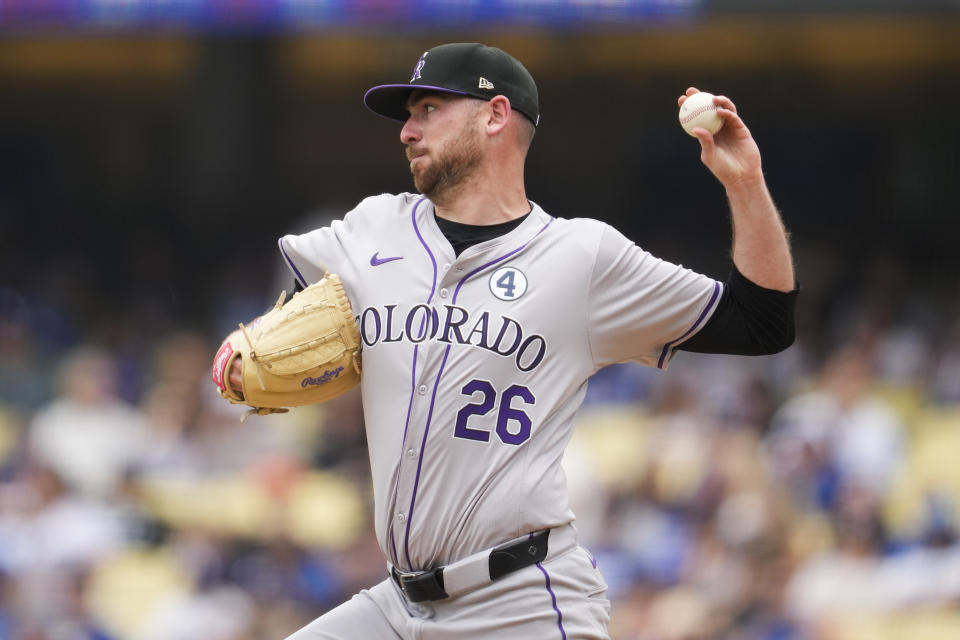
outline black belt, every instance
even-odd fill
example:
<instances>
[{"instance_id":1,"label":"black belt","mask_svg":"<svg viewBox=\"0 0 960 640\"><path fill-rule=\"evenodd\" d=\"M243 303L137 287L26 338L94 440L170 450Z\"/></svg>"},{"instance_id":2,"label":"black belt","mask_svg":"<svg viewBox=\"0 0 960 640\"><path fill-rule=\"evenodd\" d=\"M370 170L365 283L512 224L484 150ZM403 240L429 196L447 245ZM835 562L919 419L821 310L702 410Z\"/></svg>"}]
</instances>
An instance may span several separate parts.
<instances>
[{"instance_id":1,"label":"black belt","mask_svg":"<svg viewBox=\"0 0 960 640\"><path fill-rule=\"evenodd\" d=\"M536 533L529 537L494 548L489 552L488 563L489 578L491 582L520 569L544 561L548 548L547 541L551 530L547 529ZM444 588L444 566L427 571L411 573L400 573L395 567L390 569L392 577L406 597L411 602L436 601L449 597Z\"/></svg>"}]
</instances>

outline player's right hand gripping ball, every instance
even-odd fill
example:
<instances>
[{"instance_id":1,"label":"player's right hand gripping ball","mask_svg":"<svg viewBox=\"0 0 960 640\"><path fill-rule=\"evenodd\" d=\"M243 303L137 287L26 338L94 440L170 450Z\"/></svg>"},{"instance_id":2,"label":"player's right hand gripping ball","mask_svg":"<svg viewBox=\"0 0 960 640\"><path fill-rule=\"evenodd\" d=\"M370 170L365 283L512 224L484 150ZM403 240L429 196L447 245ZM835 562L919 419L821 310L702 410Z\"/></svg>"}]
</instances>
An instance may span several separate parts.
<instances>
[{"instance_id":1,"label":"player's right hand gripping ball","mask_svg":"<svg viewBox=\"0 0 960 640\"><path fill-rule=\"evenodd\" d=\"M707 92L698 92L688 96L679 109L679 120L684 130L690 135L695 137L693 129L699 127L706 129L712 134L716 134L722 127L724 122L717 112L717 107L713 104L714 95Z\"/></svg>"},{"instance_id":2,"label":"player's right hand gripping ball","mask_svg":"<svg viewBox=\"0 0 960 640\"><path fill-rule=\"evenodd\" d=\"M241 325L223 342L214 359L212 377L222 397L236 404L247 404L259 415L287 411L287 407L320 403L338 396L353 388L360 380L361 364L360 360L361 340L350 302L338 275L327 273L324 278L297 293L284 305L285 292L281 294L274 308L248 326ZM233 390L229 382L229 373L234 360L242 357L243 389Z\"/></svg>"}]
</instances>

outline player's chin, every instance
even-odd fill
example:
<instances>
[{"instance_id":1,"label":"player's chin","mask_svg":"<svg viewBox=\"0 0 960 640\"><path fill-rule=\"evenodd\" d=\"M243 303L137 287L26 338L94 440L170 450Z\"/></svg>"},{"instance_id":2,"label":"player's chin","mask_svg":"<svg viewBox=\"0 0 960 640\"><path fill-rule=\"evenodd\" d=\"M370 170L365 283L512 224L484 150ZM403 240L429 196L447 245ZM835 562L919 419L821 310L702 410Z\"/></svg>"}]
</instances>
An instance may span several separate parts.
<instances>
[{"instance_id":1,"label":"player's chin","mask_svg":"<svg viewBox=\"0 0 960 640\"><path fill-rule=\"evenodd\" d=\"M415 186L421 193L425 193L424 189L436 184L436 179L431 172L421 165L418 167L411 166L411 172Z\"/></svg>"},{"instance_id":2,"label":"player's chin","mask_svg":"<svg viewBox=\"0 0 960 640\"><path fill-rule=\"evenodd\" d=\"M429 172L421 172L414 175L414 185L418 192L429 197L433 197L437 195L440 182L436 175Z\"/></svg>"},{"instance_id":3,"label":"player's chin","mask_svg":"<svg viewBox=\"0 0 960 640\"><path fill-rule=\"evenodd\" d=\"M417 191L422 194L429 196L432 191L431 184L419 178L414 174L414 185Z\"/></svg>"}]
</instances>

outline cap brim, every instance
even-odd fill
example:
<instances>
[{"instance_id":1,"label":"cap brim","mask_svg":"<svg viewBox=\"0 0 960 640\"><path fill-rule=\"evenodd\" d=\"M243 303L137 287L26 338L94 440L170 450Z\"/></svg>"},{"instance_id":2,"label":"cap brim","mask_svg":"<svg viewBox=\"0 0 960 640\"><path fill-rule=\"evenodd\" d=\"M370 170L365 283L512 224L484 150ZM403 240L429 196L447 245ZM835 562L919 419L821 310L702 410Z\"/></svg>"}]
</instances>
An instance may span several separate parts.
<instances>
[{"instance_id":1,"label":"cap brim","mask_svg":"<svg viewBox=\"0 0 960 640\"><path fill-rule=\"evenodd\" d=\"M396 121L405 122L410 115L407 109L407 104L410 94L416 90L423 90L436 91L461 95L469 95L465 92L435 86L412 84L391 84L375 86L368 90L363 99L365 106L378 115Z\"/></svg>"}]
</instances>

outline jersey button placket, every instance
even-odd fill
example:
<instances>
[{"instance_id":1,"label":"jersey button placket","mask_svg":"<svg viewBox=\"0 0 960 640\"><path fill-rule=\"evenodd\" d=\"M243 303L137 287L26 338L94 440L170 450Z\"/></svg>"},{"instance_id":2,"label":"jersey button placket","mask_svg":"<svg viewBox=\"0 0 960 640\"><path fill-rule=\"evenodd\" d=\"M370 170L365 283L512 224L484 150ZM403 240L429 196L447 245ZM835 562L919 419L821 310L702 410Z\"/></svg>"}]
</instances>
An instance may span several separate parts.
<instances>
[{"instance_id":1,"label":"jersey button placket","mask_svg":"<svg viewBox=\"0 0 960 640\"><path fill-rule=\"evenodd\" d=\"M427 450L422 446L429 424L431 394L442 363L446 345L433 344L428 340L419 344L415 371L417 378L403 445L398 462L397 489L392 524L399 562L405 566L417 557L416 540L412 530L408 539L407 527L416 527L414 512L423 504L426 487L422 477L418 479L418 470L422 464L427 465L421 459ZM449 298L451 290L441 283L442 289L436 292L436 296ZM436 304L438 298L432 298L431 303Z\"/></svg>"},{"instance_id":2,"label":"jersey button placket","mask_svg":"<svg viewBox=\"0 0 960 640\"><path fill-rule=\"evenodd\" d=\"M410 419L411 427L406 436L405 446L399 462L399 474L395 507L399 509L409 508L413 496L420 451L418 445L423 437L423 424L426 413L426 404L430 387L425 381L416 385L416 399L413 404L413 412ZM406 554L407 550L406 528L410 520L408 512L402 511L395 511L393 518L394 537L396 541L398 556L397 560L404 564L408 561ZM426 356L425 350L421 347L421 352ZM424 367L428 359L424 357Z\"/></svg>"}]
</instances>

